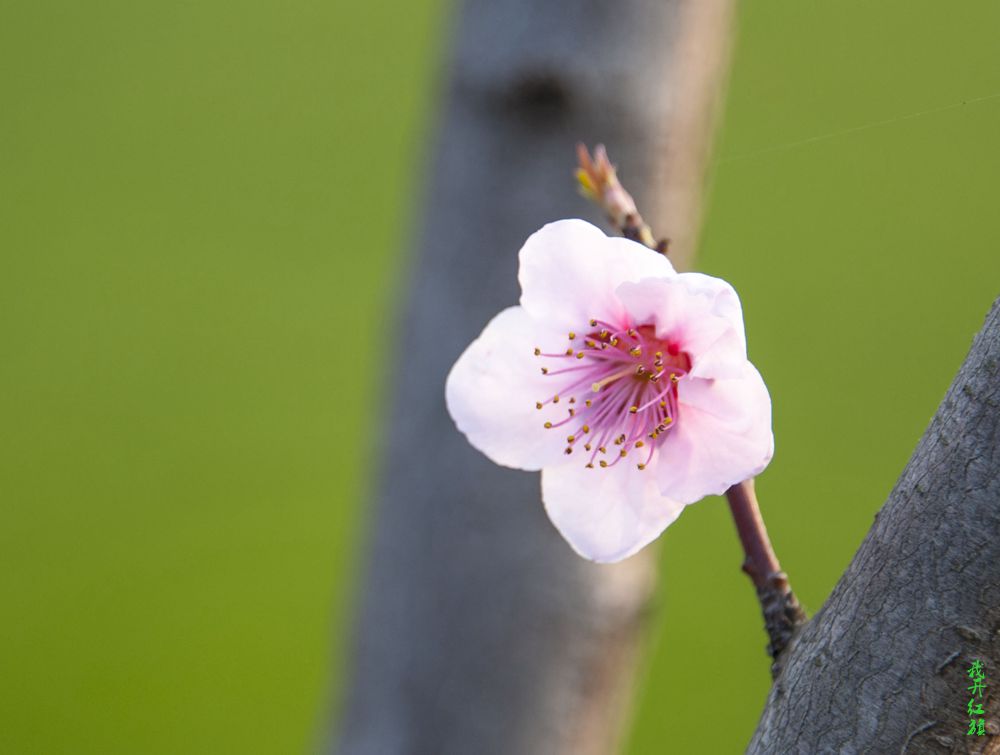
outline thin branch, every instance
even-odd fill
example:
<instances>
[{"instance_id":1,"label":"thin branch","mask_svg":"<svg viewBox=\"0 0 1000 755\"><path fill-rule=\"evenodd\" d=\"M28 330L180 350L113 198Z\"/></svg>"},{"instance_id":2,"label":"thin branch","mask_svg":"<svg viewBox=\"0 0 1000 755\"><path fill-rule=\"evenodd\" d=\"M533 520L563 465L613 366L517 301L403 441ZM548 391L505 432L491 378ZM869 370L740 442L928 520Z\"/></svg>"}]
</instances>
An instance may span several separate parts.
<instances>
[{"instance_id":1,"label":"thin branch","mask_svg":"<svg viewBox=\"0 0 1000 755\"><path fill-rule=\"evenodd\" d=\"M745 555L742 569L748 575L755 586L765 622L765 627L770 641L767 649L773 660L772 675L776 678L780 670L779 659L798 627L805 623L807 617L791 589L787 575L782 571L768 536L757 501L753 478L731 487L726 493L732 515Z\"/></svg>"},{"instance_id":2,"label":"thin branch","mask_svg":"<svg viewBox=\"0 0 1000 755\"><path fill-rule=\"evenodd\" d=\"M730 508L745 555L742 569L754 583L760 603L769 640L768 651L772 658L772 675L776 678L780 670L779 658L798 628L806 622L806 616L790 587L787 575L782 571L769 539L759 508L752 478L731 487L726 493ZM621 183L603 145L597 145L592 158L585 145L577 144L577 153L579 164L576 175L582 194L600 207L614 226L627 238L637 241L666 255L668 251L669 239L656 240L651 229L642 218L632 197Z\"/></svg>"}]
</instances>

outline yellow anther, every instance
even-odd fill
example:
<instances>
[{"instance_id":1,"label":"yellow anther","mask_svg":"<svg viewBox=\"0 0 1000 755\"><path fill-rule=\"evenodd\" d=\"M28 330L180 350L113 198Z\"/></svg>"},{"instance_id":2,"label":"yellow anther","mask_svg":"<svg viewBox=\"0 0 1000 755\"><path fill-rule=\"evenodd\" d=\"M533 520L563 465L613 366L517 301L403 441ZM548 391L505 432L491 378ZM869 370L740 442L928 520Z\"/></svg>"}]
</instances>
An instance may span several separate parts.
<instances>
[{"instance_id":1,"label":"yellow anther","mask_svg":"<svg viewBox=\"0 0 1000 755\"><path fill-rule=\"evenodd\" d=\"M572 404L576 402L576 401L575 397L571 397L568 401L568 403Z\"/></svg>"},{"instance_id":2,"label":"yellow anther","mask_svg":"<svg viewBox=\"0 0 1000 755\"><path fill-rule=\"evenodd\" d=\"M638 439L635 443L635 448L640 448L644 446L644 442Z\"/></svg>"},{"instance_id":3,"label":"yellow anther","mask_svg":"<svg viewBox=\"0 0 1000 755\"><path fill-rule=\"evenodd\" d=\"M661 351L657 351L654 355L657 360L662 359L663 354Z\"/></svg>"},{"instance_id":4,"label":"yellow anther","mask_svg":"<svg viewBox=\"0 0 1000 755\"><path fill-rule=\"evenodd\" d=\"M570 455L571 454L573 449L571 447L567 447L564 452L566 455Z\"/></svg>"},{"instance_id":5,"label":"yellow anther","mask_svg":"<svg viewBox=\"0 0 1000 755\"><path fill-rule=\"evenodd\" d=\"M597 324L597 320L595 319L590 319L589 323L591 327L595 327Z\"/></svg>"},{"instance_id":6,"label":"yellow anther","mask_svg":"<svg viewBox=\"0 0 1000 755\"><path fill-rule=\"evenodd\" d=\"M570 417L576 416L575 415L575 411L573 408L569 408L568 411Z\"/></svg>"},{"instance_id":7,"label":"yellow anther","mask_svg":"<svg viewBox=\"0 0 1000 755\"><path fill-rule=\"evenodd\" d=\"M593 463L588 463L584 466L589 469L593 469L594 467Z\"/></svg>"},{"instance_id":8,"label":"yellow anther","mask_svg":"<svg viewBox=\"0 0 1000 755\"><path fill-rule=\"evenodd\" d=\"M548 368L544 367L541 368L541 373L544 374L548 374L549 371Z\"/></svg>"},{"instance_id":9,"label":"yellow anther","mask_svg":"<svg viewBox=\"0 0 1000 755\"><path fill-rule=\"evenodd\" d=\"M583 433L588 434L590 431L589 425L584 424L586 425L583 425L581 429L582 429Z\"/></svg>"},{"instance_id":10,"label":"yellow anther","mask_svg":"<svg viewBox=\"0 0 1000 755\"><path fill-rule=\"evenodd\" d=\"M576 358L578 359L582 359L584 357L584 353L581 351L576 354Z\"/></svg>"},{"instance_id":11,"label":"yellow anther","mask_svg":"<svg viewBox=\"0 0 1000 755\"><path fill-rule=\"evenodd\" d=\"M601 445L598 449L600 453L605 454L606 454L606 447L602 446Z\"/></svg>"},{"instance_id":12,"label":"yellow anther","mask_svg":"<svg viewBox=\"0 0 1000 755\"><path fill-rule=\"evenodd\" d=\"M661 400L659 403L660 407L664 409L666 409L667 405L665 401Z\"/></svg>"},{"instance_id":13,"label":"yellow anther","mask_svg":"<svg viewBox=\"0 0 1000 755\"><path fill-rule=\"evenodd\" d=\"M539 356L541 353L541 352L540 348L536 347L534 349L534 354L535 356Z\"/></svg>"},{"instance_id":14,"label":"yellow anther","mask_svg":"<svg viewBox=\"0 0 1000 755\"><path fill-rule=\"evenodd\" d=\"M637 463L637 467L640 471L645 469L646 467L647 466L643 463L639 463L638 465Z\"/></svg>"},{"instance_id":15,"label":"yellow anther","mask_svg":"<svg viewBox=\"0 0 1000 755\"><path fill-rule=\"evenodd\" d=\"M616 337L612 337L610 340L610 344L613 346L617 346L617 345L619 341Z\"/></svg>"},{"instance_id":16,"label":"yellow anther","mask_svg":"<svg viewBox=\"0 0 1000 755\"><path fill-rule=\"evenodd\" d=\"M557 395L553 396L552 401L554 403L559 403L560 398L558 397L560 396Z\"/></svg>"},{"instance_id":17,"label":"yellow anther","mask_svg":"<svg viewBox=\"0 0 1000 755\"><path fill-rule=\"evenodd\" d=\"M629 352L632 356L636 357L640 356L642 352L641 347L637 345L629 350Z\"/></svg>"},{"instance_id":18,"label":"yellow anther","mask_svg":"<svg viewBox=\"0 0 1000 755\"><path fill-rule=\"evenodd\" d=\"M569 340L574 340L576 337L576 333L571 331L568 334Z\"/></svg>"},{"instance_id":19,"label":"yellow anther","mask_svg":"<svg viewBox=\"0 0 1000 755\"><path fill-rule=\"evenodd\" d=\"M586 399L585 402L585 406L589 408L590 407L592 406L592 402L591 399Z\"/></svg>"},{"instance_id":20,"label":"yellow anther","mask_svg":"<svg viewBox=\"0 0 1000 755\"><path fill-rule=\"evenodd\" d=\"M633 337L633 338L637 337L637 331L634 329L629 328L627 332L629 336Z\"/></svg>"},{"instance_id":21,"label":"yellow anther","mask_svg":"<svg viewBox=\"0 0 1000 755\"><path fill-rule=\"evenodd\" d=\"M620 456L621 458L625 458L627 456L627 452L623 447L620 452Z\"/></svg>"},{"instance_id":22,"label":"yellow anther","mask_svg":"<svg viewBox=\"0 0 1000 755\"><path fill-rule=\"evenodd\" d=\"M599 460L599 463L602 468L606 468L608 465L607 461L603 460Z\"/></svg>"},{"instance_id":23,"label":"yellow anther","mask_svg":"<svg viewBox=\"0 0 1000 755\"><path fill-rule=\"evenodd\" d=\"M574 351L572 348L568 348L565 353L565 355L569 356L573 355Z\"/></svg>"},{"instance_id":24,"label":"yellow anther","mask_svg":"<svg viewBox=\"0 0 1000 755\"><path fill-rule=\"evenodd\" d=\"M569 443L573 443L576 439L574 435L570 435L568 436L567 437L567 442Z\"/></svg>"},{"instance_id":25,"label":"yellow anther","mask_svg":"<svg viewBox=\"0 0 1000 755\"><path fill-rule=\"evenodd\" d=\"M679 378L675 373L671 373L670 377L671 381L675 384L679 382Z\"/></svg>"},{"instance_id":26,"label":"yellow anther","mask_svg":"<svg viewBox=\"0 0 1000 755\"><path fill-rule=\"evenodd\" d=\"M636 414L638 410L638 406L634 405L629 408L629 412L632 414Z\"/></svg>"},{"instance_id":27,"label":"yellow anther","mask_svg":"<svg viewBox=\"0 0 1000 755\"><path fill-rule=\"evenodd\" d=\"M603 338L607 338L610 332L606 329L602 329L599 334L599 337L603 339Z\"/></svg>"},{"instance_id":28,"label":"yellow anther","mask_svg":"<svg viewBox=\"0 0 1000 755\"><path fill-rule=\"evenodd\" d=\"M585 450L588 451L592 450L592 446L588 443L584 445Z\"/></svg>"},{"instance_id":29,"label":"yellow anther","mask_svg":"<svg viewBox=\"0 0 1000 755\"><path fill-rule=\"evenodd\" d=\"M543 407L543 406L542 402L536 402L536 404L535 405L537 410L541 410Z\"/></svg>"},{"instance_id":30,"label":"yellow anther","mask_svg":"<svg viewBox=\"0 0 1000 755\"><path fill-rule=\"evenodd\" d=\"M546 421L544 424L544 428L547 429L551 429L553 425L554 424L550 421Z\"/></svg>"}]
</instances>

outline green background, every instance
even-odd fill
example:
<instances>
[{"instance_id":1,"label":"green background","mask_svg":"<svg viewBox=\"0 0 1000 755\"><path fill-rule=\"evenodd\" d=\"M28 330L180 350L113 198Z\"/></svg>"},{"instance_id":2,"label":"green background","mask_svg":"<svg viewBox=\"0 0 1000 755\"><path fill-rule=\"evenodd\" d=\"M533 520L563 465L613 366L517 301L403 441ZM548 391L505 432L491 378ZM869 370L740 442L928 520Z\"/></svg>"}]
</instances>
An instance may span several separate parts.
<instances>
[{"instance_id":1,"label":"green background","mask_svg":"<svg viewBox=\"0 0 1000 755\"><path fill-rule=\"evenodd\" d=\"M0 4L0 606L0 753L295 753L316 746L335 690L359 552L357 544L380 404L371 375L386 347L421 152L425 144L448 9L443 3L140 3L111 1ZM785 1L744 3L724 123L713 169L700 269L731 279L743 296L752 357L768 381L774 400L777 457L757 483L770 532L806 606L818 609L858 545L940 399L1000 285L997 135L1000 131L1000 6L986 0L962 3ZM663 579L628 752L738 752L749 736L769 685L758 611L723 502L711 499L690 509L662 538Z\"/></svg>"}]
</instances>

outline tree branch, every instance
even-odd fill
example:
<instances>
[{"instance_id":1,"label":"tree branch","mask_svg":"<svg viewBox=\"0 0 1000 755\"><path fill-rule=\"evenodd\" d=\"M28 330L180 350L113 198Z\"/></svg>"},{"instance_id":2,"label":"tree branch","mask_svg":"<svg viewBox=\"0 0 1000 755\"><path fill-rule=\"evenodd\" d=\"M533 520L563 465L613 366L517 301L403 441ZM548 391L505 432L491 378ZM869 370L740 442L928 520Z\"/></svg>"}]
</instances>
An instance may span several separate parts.
<instances>
[{"instance_id":1,"label":"tree branch","mask_svg":"<svg viewBox=\"0 0 1000 755\"><path fill-rule=\"evenodd\" d=\"M725 492L745 555L743 569L754 583L761 606L769 641L767 649L772 658L772 676L776 677L780 671L780 657L797 630L806 620L806 615L792 592L788 578L781 568L768 536L758 504L752 478L733 486ZM651 229L642 218L631 195L621 183L603 145L597 145L592 159L584 144L577 144L579 166L576 175L582 193L602 209L614 227L626 237L667 255L669 241L665 239L657 242Z\"/></svg>"},{"instance_id":2,"label":"tree branch","mask_svg":"<svg viewBox=\"0 0 1000 755\"><path fill-rule=\"evenodd\" d=\"M772 674L776 678L780 671L780 657L799 628L806 620L806 615L791 589L787 575L782 571L768 536L757 501L753 479L731 487L726 494L737 532L745 553L745 559L742 567L755 586L765 622L765 629L770 640L767 650L773 659Z\"/></svg>"},{"instance_id":3,"label":"tree branch","mask_svg":"<svg viewBox=\"0 0 1000 755\"><path fill-rule=\"evenodd\" d=\"M869 533L825 605L792 643L748 751L752 753L901 752L998 752L1000 694L986 697L987 737L967 737L968 665L977 658L985 662L987 679L1000 689L1000 303L998 299L943 401Z\"/></svg>"}]
</instances>

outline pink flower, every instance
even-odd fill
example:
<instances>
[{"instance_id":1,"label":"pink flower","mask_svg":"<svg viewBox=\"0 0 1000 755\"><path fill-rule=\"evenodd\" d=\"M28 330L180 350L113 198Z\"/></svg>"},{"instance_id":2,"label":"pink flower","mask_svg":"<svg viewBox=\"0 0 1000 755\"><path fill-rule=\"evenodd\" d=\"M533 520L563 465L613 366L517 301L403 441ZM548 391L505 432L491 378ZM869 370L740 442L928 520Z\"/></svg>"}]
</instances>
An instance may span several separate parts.
<instances>
[{"instance_id":1,"label":"pink flower","mask_svg":"<svg viewBox=\"0 0 1000 755\"><path fill-rule=\"evenodd\" d=\"M521 303L499 313L455 363L446 382L446 401L453 420L473 446L499 465L542 472L542 499L551 521L580 556L608 563L628 557L656 538L680 513L684 506L760 473L773 455L770 397L759 373L747 359L741 304L733 288L723 280L698 273L676 273L665 257L633 241L610 237L582 220L563 220L545 226L529 238L520 252Z\"/></svg>"}]
</instances>

